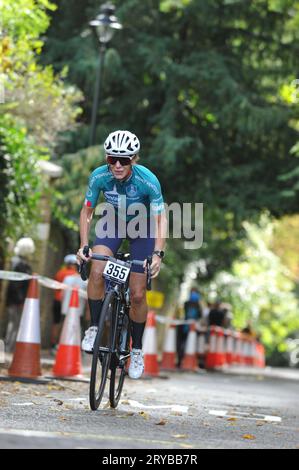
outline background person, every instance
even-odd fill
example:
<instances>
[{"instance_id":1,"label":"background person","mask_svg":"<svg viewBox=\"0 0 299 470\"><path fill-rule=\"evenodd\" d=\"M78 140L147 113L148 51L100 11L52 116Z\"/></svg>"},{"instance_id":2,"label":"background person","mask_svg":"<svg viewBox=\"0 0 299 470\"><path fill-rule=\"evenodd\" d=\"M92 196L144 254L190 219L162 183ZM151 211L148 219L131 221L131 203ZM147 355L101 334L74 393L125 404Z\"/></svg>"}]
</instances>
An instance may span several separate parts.
<instances>
[{"instance_id":1,"label":"background person","mask_svg":"<svg viewBox=\"0 0 299 470\"><path fill-rule=\"evenodd\" d=\"M184 316L185 320L190 320L199 321L202 316L202 308L200 303L201 295L198 289L194 287L190 290L189 298L184 304ZM190 325L186 324L187 325L179 325L178 330L178 345L177 349L178 355L178 362L177 366L180 367L184 356L185 348L188 335L190 329Z\"/></svg>"},{"instance_id":2,"label":"background person","mask_svg":"<svg viewBox=\"0 0 299 470\"><path fill-rule=\"evenodd\" d=\"M221 300L217 299L212 306L210 312L209 311L208 322L209 326L216 326L221 327L223 328L225 324L225 312L221 305Z\"/></svg>"}]
</instances>

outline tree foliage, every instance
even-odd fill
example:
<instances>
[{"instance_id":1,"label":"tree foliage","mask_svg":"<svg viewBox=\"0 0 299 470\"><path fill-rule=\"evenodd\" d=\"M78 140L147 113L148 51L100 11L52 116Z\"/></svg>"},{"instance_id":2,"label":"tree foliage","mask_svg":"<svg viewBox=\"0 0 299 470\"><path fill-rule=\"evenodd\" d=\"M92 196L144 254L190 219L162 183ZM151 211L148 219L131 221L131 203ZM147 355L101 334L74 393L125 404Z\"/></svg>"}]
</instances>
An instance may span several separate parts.
<instances>
[{"instance_id":1,"label":"tree foliage","mask_svg":"<svg viewBox=\"0 0 299 470\"><path fill-rule=\"evenodd\" d=\"M81 94L72 86L65 86L66 68L61 71L59 75L55 75L51 66L42 67L38 62L38 57L41 53L43 45L41 35L45 33L50 24L49 11L55 10L55 5L47 0L5 0L1 1L0 5L2 34L1 49L2 82L5 88L5 102L1 107L3 112L9 113L24 123L39 145L45 145L54 149L59 134L74 127L74 124L80 110L76 105L81 98Z\"/></svg>"},{"instance_id":2,"label":"tree foliage","mask_svg":"<svg viewBox=\"0 0 299 470\"><path fill-rule=\"evenodd\" d=\"M13 240L26 233L39 216L37 208L42 184L47 184L42 180L38 165L40 159L49 158L50 151L54 151L60 132L73 128L79 111L77 104L81 95L73 85L65 85L65 70L56 76L51 66L42 66L37 62L43 46L41 35L45 33L50 23L49 12L55 9L54 4L47 0L0 0L1 27L0 62L1 96L5 100L0 105L0 156L1 178L0 196L1 216L1 229L0 244L2 248L7 244L7 237Z\"/></svg>"},{"instance_id":3,"label":"tree foliage","mask_svg":"<svg viewBox=\"0 0 299 470\"><path fill-rule=\"evenodd\" d=\"M97 143L102 143L108 131L118 128L132 129L141 138L143 163L149 166L160 178L167 202L199 201L205 204L205 243L200 254L208 260L210 275L229 265L232 259L239 254L237 241L244 235L242 224L244 220L258 220L260 211L266 208L276 216L297 211L298 194L285 198L288 183L280 179L280 175L295 169L296 161L290 150L299 138L294 122L298 119L298 108L285 98L285 91L294 81L298 54L298 6L296 1L280 0L231 1L225 0L144 0L116 1L117 13L124 26L123 30L115 35L107 52L98 116ZM87 34L89 20L98 14L99 5L91 0L59 0L48 35L43 62L53 64L56 71L61 71L67 65L69 69L69 79L84 92L85 98L82 125L75 135L69 135L61 152L74 153L88 145L88 130L98 56L98 45L91 34Z\"/></svg>"},{"instance_id":4,"label":"tree foliage","mask_svg":"<svg viewBox=\"0 0 299 470\"><path fill-rule=\"evenodd\" d=\"M1 223L1 229L2 235L0 243L2 249L4 248L8 237L11 240L15 240L26 233L31 233L39 215L37 209L41 191L44 182L38 164L39 160L47 157L36 145L33 140L28 134L25 128L17 125L13 119L7 116L0 117L0 160L2 164L1 178L4 184L1 187Z\"/></svg>"},{"instance_id":5,"label":"tree foliage","mask_svg":"<svg viewBox=\"0 0 299 470\"><path fill-rule=\"evenodd\" d=\"M214 281L206 290L206 295L218 296L232 304L234 316L232 321L237 328L244 328L248 321L252 322L254 328L261 337L262 341L266 346L269 355L276 350L282 351L286 349L286 338L299 329L298 306L298 299L295 292L296 288L292 274L279 258L270 248L273 243L273 236L275 232L275 226L267 216L263 216L259 225L244 223L247 236L247 240L242 243L242 257L233 263L232 272L219 272Z\"/></svg>"}]
</instances>

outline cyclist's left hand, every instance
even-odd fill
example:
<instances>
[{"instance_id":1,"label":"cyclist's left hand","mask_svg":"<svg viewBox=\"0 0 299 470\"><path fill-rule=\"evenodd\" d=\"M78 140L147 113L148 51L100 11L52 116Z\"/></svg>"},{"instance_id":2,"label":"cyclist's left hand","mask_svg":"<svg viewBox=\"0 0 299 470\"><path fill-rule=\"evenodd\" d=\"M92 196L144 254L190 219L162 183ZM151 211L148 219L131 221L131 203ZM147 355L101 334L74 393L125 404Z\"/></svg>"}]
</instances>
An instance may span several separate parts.
<instances>
[{"instance_id":1,"label":"cyclist's left hand","mask_svg":"<svg viewBox=\"0 0 299 470\"><path fill-rule=\"evenodd\" d=\"M152 279L157 277L159 274L161 267L162 259L157 255L153 255L151 267L150 267L152 275L151 276Z\"/></svg>"}]
</instances>

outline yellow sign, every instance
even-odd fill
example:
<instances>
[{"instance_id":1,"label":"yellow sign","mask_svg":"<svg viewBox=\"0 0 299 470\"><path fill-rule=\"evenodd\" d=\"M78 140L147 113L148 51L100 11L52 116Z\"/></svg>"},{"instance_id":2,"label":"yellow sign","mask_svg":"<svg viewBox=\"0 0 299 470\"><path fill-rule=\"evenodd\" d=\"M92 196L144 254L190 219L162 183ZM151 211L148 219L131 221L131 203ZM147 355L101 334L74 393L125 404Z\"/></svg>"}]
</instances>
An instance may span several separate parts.
<instances>
[{"instance_id":1,"label":"yellow sign","mask_svg":"<svg viewBox=\"0 0 299 470\"><path fill-rule=\"evenodd\" d=\"M148 306L151 308L159 309L162 308L162 307L164 303L164 295L162 292L156 291L147 291L147 294L146 292Z\"/></svg>"}]
</instances>

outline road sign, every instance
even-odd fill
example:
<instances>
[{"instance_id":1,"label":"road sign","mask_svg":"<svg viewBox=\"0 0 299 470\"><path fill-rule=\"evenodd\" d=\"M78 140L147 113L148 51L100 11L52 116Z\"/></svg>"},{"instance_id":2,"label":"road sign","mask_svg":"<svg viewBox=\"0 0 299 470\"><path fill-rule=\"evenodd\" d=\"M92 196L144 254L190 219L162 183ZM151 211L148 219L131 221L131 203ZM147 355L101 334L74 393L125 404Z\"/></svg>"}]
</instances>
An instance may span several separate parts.
<instances>
[{"instance_id":1,"label":"road sign","mask_svg":"<svg viewBox=\"0 0 299 470\"><path fill-rule=\"evenodd\" d=\"M164 299L165 297L163 293L158 291L147 291L147 294L146 292L148 306L151 308L158 309L162 308L162 307L164 303Z\"/></svg>"}]
</instances>

